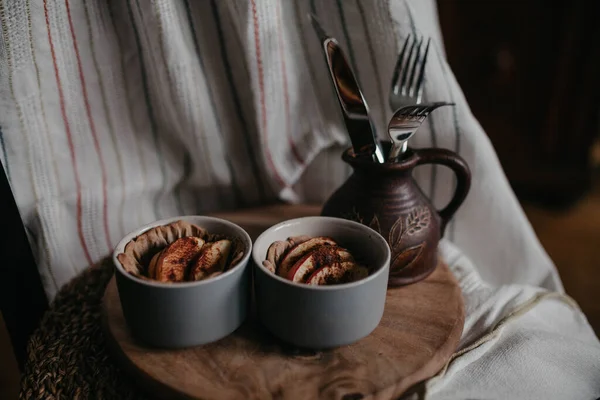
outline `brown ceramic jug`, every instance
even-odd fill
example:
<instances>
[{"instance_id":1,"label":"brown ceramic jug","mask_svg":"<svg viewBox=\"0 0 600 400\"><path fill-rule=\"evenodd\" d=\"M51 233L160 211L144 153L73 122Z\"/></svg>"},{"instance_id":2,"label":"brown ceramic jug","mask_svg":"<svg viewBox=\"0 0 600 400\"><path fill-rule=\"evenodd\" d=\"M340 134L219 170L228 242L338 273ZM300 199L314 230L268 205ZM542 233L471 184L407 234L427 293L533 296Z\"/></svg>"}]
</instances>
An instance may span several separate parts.
<instances>
[{"instance_id":1,"label":"brown ceramic jug","mask_svg":"<svg viewBox=\"0 0 600 400\"><path fill-rule=\"evenodd\" d=\"M470 188L471 176L468 165L459 155L449 150L437 148L417 149L409 148L401 160L394 163L374 163L373 161L354 157L352 149L346 150L342 156L343 161L351 165L353 172L346 182L333 193L324 205L321 215L338 217L355 220L369 226L379 232L387 240L392 252L389 281L389 286L400 286L416 282L425 278L434 270L437 264L437 246L449 221L465 199ZM457 176L457 185L452 198L446 207L437 211L418 186L412 175L413 168L425 164L439 164L449 167ZM389 149L390 144L383 142L383 148Z\"/></svg>"}]
</instances>

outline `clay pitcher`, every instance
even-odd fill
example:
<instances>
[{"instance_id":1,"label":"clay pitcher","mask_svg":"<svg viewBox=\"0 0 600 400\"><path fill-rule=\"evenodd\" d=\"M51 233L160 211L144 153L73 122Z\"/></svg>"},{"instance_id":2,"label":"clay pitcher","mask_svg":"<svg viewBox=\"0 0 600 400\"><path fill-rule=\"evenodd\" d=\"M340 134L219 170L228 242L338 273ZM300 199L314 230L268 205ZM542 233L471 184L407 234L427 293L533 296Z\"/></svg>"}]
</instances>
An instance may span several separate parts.
<instances>
[{"instance_id":1,"label":"clay pitcher","mask_svg":"<svg viewBox=\"0 0 600 400\"><path fill-rule=\"evenodd\" d=\"M353 172L346 182L333 193L324 205L321 215L339 217L354 220L369 226L385 237L392 251L389 281L389 286L400 286L416 282L425 278L434 270L437 264L437 247L448 223L464 200L470 188L471 176L468 165L459 155L449 150L437 148L417 149L409 148L402 160L395 163L376 163L370 160L355 158L351 149L346 150L341 158L352 167ZM415 167L423 164L439 164L448 167L457 175L457 185L452 198L446 207L437 211L413 179L412 172ZM388 143L383 146L389 148Z\"/></svg>"}]
</instances>

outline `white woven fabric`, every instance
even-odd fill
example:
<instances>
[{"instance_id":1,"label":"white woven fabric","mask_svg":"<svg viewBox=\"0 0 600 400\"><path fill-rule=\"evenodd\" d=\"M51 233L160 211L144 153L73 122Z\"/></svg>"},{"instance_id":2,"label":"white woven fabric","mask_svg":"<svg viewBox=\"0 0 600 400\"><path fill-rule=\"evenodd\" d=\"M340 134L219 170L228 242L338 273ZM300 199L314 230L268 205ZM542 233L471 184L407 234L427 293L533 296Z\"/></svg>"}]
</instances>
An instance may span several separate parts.
<instances>
[{"instance_id":1,"label":"white woven fabric","mask_svg":"<svg viewBox=\"0 0 600 400\"><path fill-rule=\"evenodd\" d=\"M442 147L456 151L469 162L474 178L471 192L447 230L448 249L455 245L465 257L455 267L465 294L468 316L461 348L477 341L513 310L525 310L521 316L509 319L491 340L454 359L444 374L428 382L430 398L449 399L478 398L600 398L599 342L578 310L563 301L563 288L553 264L541 246L509 186L488 138L474 117L446 61L435 0L344 1L282 0L141 1L0 0L1 46L0 104L1 158L31 240L48 297L89 264L107 255L126 232L158 218L260 204L278 198L293 202L322 202L349 175L349 168L340 161L340 152L349 144L315 34L305 14L313 10L328 31L339 40L353 64L381 135L390 115L386 98L396 56L408 33L432 36L432 46L426 71L425 100L452 100L457 107L437 110L410 143L415 147ZM444 168L422 167L415 172L416 180L439 208L449 199L455 181ZM556 297L543 297L535 307L521 307L543 290L557 293Z\"/></svg>"},{"instance_id":2,"label":"white woven fabric","mask_svg":"<svg viewBox=\"0 0 600 400\"><path fill-rule=\"evenodd\" d=\"M482 280L475 265L455 246L445 240L440 245L441 254L448 262L462 289L467 314L463 334L457 351L444 369L426 383L426 398L439 400L474 399L596 399L600 396L600 350L598 340L583 314L574 301L563 293L521 283L514 283L496 286Z\"/></svg>"}]
</instances>

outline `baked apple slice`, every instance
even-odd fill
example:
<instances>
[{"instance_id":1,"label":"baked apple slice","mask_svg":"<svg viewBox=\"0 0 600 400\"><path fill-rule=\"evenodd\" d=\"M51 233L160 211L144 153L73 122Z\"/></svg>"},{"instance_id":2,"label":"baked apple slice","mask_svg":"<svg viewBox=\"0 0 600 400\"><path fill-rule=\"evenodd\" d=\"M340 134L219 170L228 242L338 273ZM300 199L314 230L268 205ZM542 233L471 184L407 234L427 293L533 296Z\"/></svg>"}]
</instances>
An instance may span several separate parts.
<instances>
[{"instance_id":1,"label":"baked apple slice","mask_svg":"<svg viewBox=\"0 0 600 400\"><path fill-rule=\"evenodd\" d=\"M151 260L148 267L148 271L147 273L148 277L153 279L155 275L157 262L160 257L162 253L162 251L160 251L154 255Z\"/></svg>"},{"instance_id":2,"label":"baked apple slice","mask_svg":"<svg viewBox=\"0 0 600 400\"><path fill-rule=\"evenodd\" d=\"M297 244L287 251L277 266L277 274L282 277L287 277L290 270L294 264L312 250L322 246L337 246L337 243L332 238L326 237L315 237Z\"/></svg>"},{"instance_id":3,"label":"baked apple slice","mask_svg":"<svg viewBox=\"0 0 600 400\"><path fill-rule=\"evenodd\" d=\"M192 263L189 272L189 281L195 281L202 280L212 276L216 273L224 271L232 246L232 244L230 240L223 239L212 243L208 243L203 247L201 252L197 259Z\"/></svg>"},{"instance_id":4,"label":"baked apple slice","mask_svg":"<svg viewBox=\"0 0 600 400\"><path fill-rule=\"evenodd\" d=\"M307 254L294 264L288 273L287 278L294 282L305 282L307 277L308 277L315 271L323 266L341 263L347 261L354 261L353 257L347 250L340 247L326 246L321 246Z\"/></svg>"},{"instance_id":5,"label":"baked apple slice","mask_svg":"<svg viewBox=\"0 0 600 400\"><path fill-rule=\"evenodd\" d=\"M188 266L196 257L200 252L204 244L204 240L197 237L190 236L178 239L152 258L149 267L149 277L161 282L180 282L185 280L186 273Z\"/></svg>"},{"instance_id":6,"label":"baked apple slice","mask_svg":"<svg viewBox=\"0 0 600 400\"><path fill-rule=\"evenodd\" d=\"M285 253L293 247L312 238L306 235L297 236L287 238L287 240L276 241L272 243L269 247L267 251L267 255L266 260L263 261L263 266L273 273L275 273L277 266L280 262Z\"/></svg>"},{"instance_id":7,"label":"baked apple slice","mask_svg":"<svg viewBox=\"0 0 600 400\"><path fill-rule=\"evenodd\" d=\"M364 278L368 276L368 271L366 267L360 265L353 261L347 261L345 262L337 263L324 266L318 269L311 274L306 281L307 284L312 285L329 285L353 282Z\"/></svg>"}]
</instances>

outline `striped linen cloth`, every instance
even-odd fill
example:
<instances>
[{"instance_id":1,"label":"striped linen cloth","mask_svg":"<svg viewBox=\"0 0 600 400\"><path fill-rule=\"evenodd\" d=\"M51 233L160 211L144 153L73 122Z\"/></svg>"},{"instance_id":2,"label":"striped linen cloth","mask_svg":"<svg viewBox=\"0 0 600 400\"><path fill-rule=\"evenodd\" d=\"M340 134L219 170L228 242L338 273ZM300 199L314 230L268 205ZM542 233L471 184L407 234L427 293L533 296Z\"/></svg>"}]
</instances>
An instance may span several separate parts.
<instances>
[{"instance_id":1,"label":"striped linen cloth","mask_svg":"<svg viewBox=\"0 0 600 400\"><path fill-rule=\"evenodd\" d=\"M159 218L261 204L279 199L291 202L323 202L351 173L339 155L349 144L317 39L305 14L312 10L343 46L364 89L378 132L382 135L391 115L386 98L396 56L407 34L432 36L432 45L426 71L425 100L452 100L457 106L436 111L411 142L414 147L442 147L457 151L473 169L472 191L450 226L442 248L463 288L468 315L461 351L429 388L432 398L599 398L600 344L581 312L568 301L555 268L538 241L507 182L489 140L473 115L446 61L435 0L121 0L0 0L1 46L0 158L13 189L49 298L80 271L110 253L117 241L128 231ZM448 202L455 181L448 170L430 166L417 169L414 177L438 208ZM525 317L505 327L492 328L540 292L557 295L528 310ZM553 358L557 346L567 349ZM530 379L515 379L521 373Z\"/></svg>"}]
</instances>

